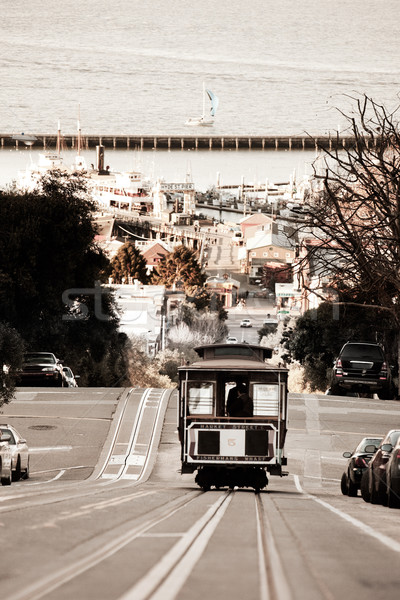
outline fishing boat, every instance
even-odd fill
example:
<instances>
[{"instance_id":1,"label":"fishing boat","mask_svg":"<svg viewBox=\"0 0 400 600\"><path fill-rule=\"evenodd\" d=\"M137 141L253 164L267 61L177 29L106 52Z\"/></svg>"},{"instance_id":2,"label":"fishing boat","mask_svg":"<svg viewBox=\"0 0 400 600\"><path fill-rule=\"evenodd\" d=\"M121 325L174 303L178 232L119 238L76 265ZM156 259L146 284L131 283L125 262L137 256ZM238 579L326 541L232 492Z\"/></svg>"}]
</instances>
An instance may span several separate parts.
<instances>
[{"instance_id":1,"label":"fishing boat","mask_svg":"<svg viewBox=\"0 0 400 600\"><path fill-rule=\"evenodd\" d=\"M205 88L205 84L203 82L203 106L202 115L197 118L189 118L185 123L185 125L190 126L212 126L214 123L214 119L218 106L219 102L219 98L210 90ZM206 114L206 99L208 98L210 102L209 115Z\"/></svg>"}]
</instances>

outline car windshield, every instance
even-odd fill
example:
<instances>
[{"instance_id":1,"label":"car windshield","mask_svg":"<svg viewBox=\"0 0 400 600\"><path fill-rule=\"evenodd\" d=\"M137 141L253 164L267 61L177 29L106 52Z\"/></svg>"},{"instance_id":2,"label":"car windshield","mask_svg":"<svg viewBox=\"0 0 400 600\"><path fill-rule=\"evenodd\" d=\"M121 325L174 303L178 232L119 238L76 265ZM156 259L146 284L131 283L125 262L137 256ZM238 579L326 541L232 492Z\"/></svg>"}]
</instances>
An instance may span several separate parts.
<instances>
[{"instance_id":1,"label":"car windshield","mask_svg":"<svg viewBox=\"0 0 400 600\"><path fill-rule=\"evenodd\" d=\"M15 438L13 432L9 429L5 429L7 428L3 427L0 429L1 433L8 433L11 439L10 440L8 443L12 445L15 445Z\"/></svg>"},{"instance_id":2,"label":"car windshield","mask_svg":"<svg viewBox=\"0 0 400 600\"><path fill-rule=\"evenodd\" d=\"M359 452L365 452L365 447L368 445L374 445L377 449L382 440L382 438L369 438L362 440L362 441L357 447L354 453Z\"/></svg>"},{"instance_id":3,"label":"car windshield","mask_svg":"<svg viewBox=\"0 0 400 600\"><path fill-rule=\"evenodd\" d=\"M379 346L360 344L347 344L343 349L341 353L341 358L346 359L355 360L353 359L364 360L383 360L383 354L382 350Z\"/></svg>"},{"instance_id":4,"label":"car windshield","mask_svg":"<svg viewBox=\"0 0 400 600\"><path fill-rule=\"evenodd\" d=\"M389 435L389 443L393 446L395 446L400 437L400 431L396 431Z\"/></svg>"},{"instance_id":5,"label":"car windshield","mask_svg":"<svg viewBox=\"0 0 400 600\"><path fill-rule=\"evenodd\" d=\"M55 359L53 355L49 354L32 354L34 353L25 355L24 360L25 363L32 364L42 363L49 364L55 364Z\"/></svg>"}]
</instances>

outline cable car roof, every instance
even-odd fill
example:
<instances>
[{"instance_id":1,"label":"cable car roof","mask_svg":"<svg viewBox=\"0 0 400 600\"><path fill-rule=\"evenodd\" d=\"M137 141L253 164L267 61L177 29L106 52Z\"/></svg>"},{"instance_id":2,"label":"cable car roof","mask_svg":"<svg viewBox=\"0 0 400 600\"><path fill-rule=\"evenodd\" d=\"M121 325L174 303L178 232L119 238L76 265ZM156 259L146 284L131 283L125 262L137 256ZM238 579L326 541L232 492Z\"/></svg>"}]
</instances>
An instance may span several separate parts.
<instances>
[{"instance_id":1,"label":"cable car roof","mask_svg":"<svg viewBox=\"0 0 400 600\"><path fill-rule=\"evenodd\" d=\"M201 368L218 369L222 368L228 371L235 370L249 370L266 369L282 371L288 371L283 367L265 363L266 359L270 359L273 353L273 349L257 345L245 343L229 344L213 344L196 347L194 349L201 359L185 367L180 367L180 369L194 369Z\"/></svg>"}]
</instances>

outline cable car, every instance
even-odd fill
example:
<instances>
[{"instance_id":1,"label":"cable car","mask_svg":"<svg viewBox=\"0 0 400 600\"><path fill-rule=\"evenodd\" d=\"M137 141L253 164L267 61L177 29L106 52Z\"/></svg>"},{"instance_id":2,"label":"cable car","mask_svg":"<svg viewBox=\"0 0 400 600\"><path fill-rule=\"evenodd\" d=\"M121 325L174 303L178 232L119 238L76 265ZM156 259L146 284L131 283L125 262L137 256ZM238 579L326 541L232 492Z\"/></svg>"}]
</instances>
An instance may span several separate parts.
<instances>
[{"instance_id":1,"label":"cable car","mask_svg":"<svg viewBox=\"0 0 400 600\"><path fill-rule=\"evenodd\" d=\"M280 476L288 474L281 468L288 463L283 451L287 429L287 389L288 369L268 362L272 355L272 349L246 343L236 344L212 344L195 348L200 360L179 368L179 399L178 430L181 447L181 473L196 473L195 482L206 491L214 487L253 487L257 493L269 483L267 473Z\"/></svg>"}]
</instances>

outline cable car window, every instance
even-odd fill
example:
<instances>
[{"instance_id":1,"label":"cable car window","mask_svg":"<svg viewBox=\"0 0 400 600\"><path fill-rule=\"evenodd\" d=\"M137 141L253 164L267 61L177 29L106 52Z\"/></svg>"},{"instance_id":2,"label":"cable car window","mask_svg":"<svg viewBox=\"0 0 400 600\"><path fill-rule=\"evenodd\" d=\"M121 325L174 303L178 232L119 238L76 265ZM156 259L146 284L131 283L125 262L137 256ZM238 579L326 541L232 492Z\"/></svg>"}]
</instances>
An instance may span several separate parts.
<instances>
[{"instance_id":1,"label":"cable car window","mask_svg":"<svg viewBox=\"0 0 400 600\"><path fill-rule=\"evenodd\" d=\"M279 416L279 390L278 385L272 384L264 384L254 383L252 387L252 394L254 410L254 416Z\"/></svg>"},{"instance_id":2,"label":"cable car window","mask_svg":"<svg viewBox=\"0 0 400 600\"><path fill-rule=\"evenodd\" d=\"M187 399L188 413L189 415L198 414L213 414L213 409L214 387L213 382L188 382L187 393Z\"/></svg>"},{"instance_id":3,"label":"cable car window","mask_svg":"<svg viewBox=\"0 0 400 600\"><path fill-rule=\"evenodd\" d=\"M214 351L214 357L225 356L243 356L254 357L254 350L250 348L240 347L235 347L233 344L229 347L225 347L220 348L216 347Z\"/></svg>"}]
</instances>

